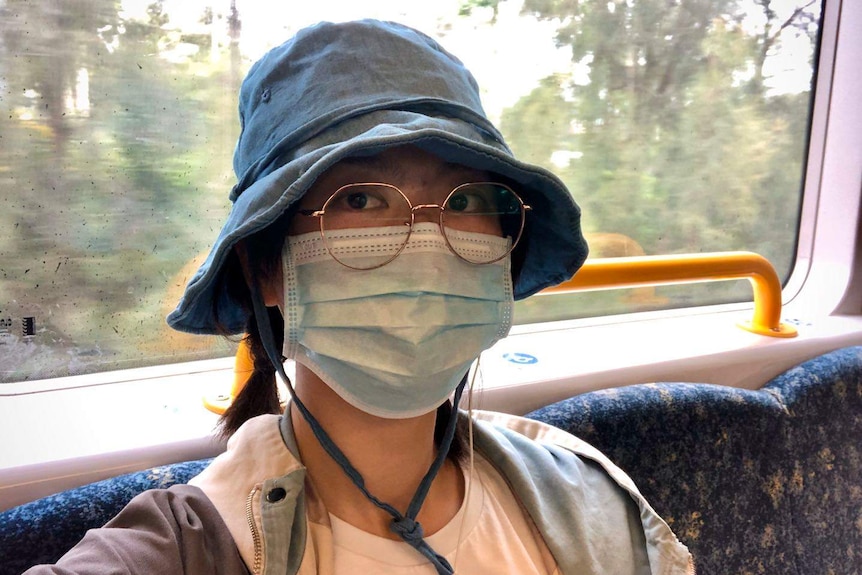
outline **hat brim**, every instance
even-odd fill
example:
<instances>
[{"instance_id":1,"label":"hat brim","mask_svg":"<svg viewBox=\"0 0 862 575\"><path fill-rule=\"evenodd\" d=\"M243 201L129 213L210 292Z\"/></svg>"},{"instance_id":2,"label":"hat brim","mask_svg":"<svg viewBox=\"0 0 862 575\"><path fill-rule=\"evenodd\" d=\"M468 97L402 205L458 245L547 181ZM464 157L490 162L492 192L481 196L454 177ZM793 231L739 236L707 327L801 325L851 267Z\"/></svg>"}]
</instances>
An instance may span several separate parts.
<instances>
[{"instance_id":1,"label":"hat brim","mask_svg":"<svg viewBox=\"0 0 862 575\"><path fill-rule=\"evenodd\" d=\"M325 131L282 159L283 165L256 181L240 193L208 257L189 282L184 295L167 320L170 326L181 331L202 334L242 333L246 328L247 312L218 283L224 281L221 271L231 251L239 241L256 233L273 223L304 194L321 175L342 159L359 155L371 155L392 147L412 145L431 153L445 161L491 172L517 185L517 191L531 208L524 237L523 260L514 288L515 299L523 299L545 288L569 279L586 259L588 251L580 226L580 211L563 183L554 175L543 168L518 161L495 136L465 120L398 110L381 110L350 119Z\"/></svg>"}]
</instances>

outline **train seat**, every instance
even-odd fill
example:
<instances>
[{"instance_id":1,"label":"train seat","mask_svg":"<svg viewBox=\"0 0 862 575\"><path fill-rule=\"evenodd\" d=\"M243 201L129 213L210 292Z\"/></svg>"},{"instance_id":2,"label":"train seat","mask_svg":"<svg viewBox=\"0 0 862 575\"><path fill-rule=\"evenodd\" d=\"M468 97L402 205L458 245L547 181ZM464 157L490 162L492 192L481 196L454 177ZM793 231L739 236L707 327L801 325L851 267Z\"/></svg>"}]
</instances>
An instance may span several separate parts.
<instances>
[{"instance_id":1,"label":"train seat","mask_svg":"<svg viewBox=\"0 0 862 575\"><path fill-rule=\"evenodd\" d=\"M677 383L644 384L586 393L545 407L527 415L570 431L601 449L632 476L644 494L693 552L700 574L778 573L803 575L857 572L862 559L862 347L839 349L799 365L755 391L703 384ZM164 466L87 485L0 513L0 575L18 575L32 564L55 561L81 538L87 529L102 526L139 492L186 482L206 466L208 459Z\"/></svg>"},{"instance_id":2,"label":"train seat","mask_svg":"<svg viewBox=\"0 0 862 575\"><path fill-rule=\"evenodd\" d=\"M830 352L791 369L755 391L713 385L682 383L643 384L582 394L531 412L528 416L560 427L595 445L632 476L644 495L693 553L699 573L724 575L764 573L808 575L834 573L857 573L862 563L862 346Z\"/></svg>"},{"instance_id":3,"label":"train seat","mask_svg":"<svg viewBox=\"0 0 862 575\"><path fill-rule=\"evenodd\" d=\"M0 513L0 575L19 575L33 565L55 562L82 538L88 529L100 527L115 515L136 495L149 489L167 488L175 484L186 483L201 472L209 464L210 458L165 465L123 475L75 488L22 505Z\"/></svg>"}]
</instances>

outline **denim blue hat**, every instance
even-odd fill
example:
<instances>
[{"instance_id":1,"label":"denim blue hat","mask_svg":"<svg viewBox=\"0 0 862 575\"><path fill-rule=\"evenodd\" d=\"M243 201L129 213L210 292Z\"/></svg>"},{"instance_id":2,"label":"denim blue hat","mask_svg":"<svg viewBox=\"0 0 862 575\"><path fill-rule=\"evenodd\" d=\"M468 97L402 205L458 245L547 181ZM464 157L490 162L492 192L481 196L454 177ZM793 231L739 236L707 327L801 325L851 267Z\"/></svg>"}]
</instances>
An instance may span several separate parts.
<instances>
[{"instance_id":1,"label":"denim blue hat","mask_svg":"<svg viewBox=\"0 0 862 575\"><path fill-rule=\"evenodd\" d=\"M330 166L347 157L374 154L393 146L413 145L450 162L492 172L510 181L527 204L533 206L518 250L526 250L513 290L517 300L570 278L586 259L587 247L580 228L580 211L562 182L548 170L516 160L496 128L488 120L481 105L477 83L463 64L428 36L400 24L368 20L340 24L322 23L305 29L254 63L241 87L239 107L241 131L233 160L238 182L229 195L234 205L206 261L191 279L178 306L167 318L169 325L181 331L207 334L244 332L248 313L217 284L226 281L220 271L235 243L274 223Z\"/></svg>"}]
</instances>

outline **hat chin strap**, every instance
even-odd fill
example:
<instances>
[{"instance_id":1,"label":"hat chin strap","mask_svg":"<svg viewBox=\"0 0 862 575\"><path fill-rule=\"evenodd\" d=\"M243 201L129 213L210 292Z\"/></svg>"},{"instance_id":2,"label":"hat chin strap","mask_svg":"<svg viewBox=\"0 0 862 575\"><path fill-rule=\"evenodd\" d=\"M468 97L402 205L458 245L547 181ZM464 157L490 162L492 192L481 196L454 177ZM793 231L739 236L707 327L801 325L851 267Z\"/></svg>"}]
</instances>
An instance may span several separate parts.
<instances>
[{"instance_id":1,"label":"hat chin strap","mask_svg":"<svg viewBox=\"0 0 862 575\"><path fill-rule=\"evenodd\" d=\"M435 458L419 485L408 507L407 512L403 514L391 505L378 499L366 489L363 477L334 442L298 397L282 366L285 359L277 349L270 321L256 278L252 278L250 282L251 297L261 339L264 348L275 369L285 383L293 401L322 447L366 498L393 517L390 529L429 560L439 575L453 575L454 571L449 562L442 556L433 550L424 539L424 532L416 518L435 478L444 463L454 437L458 414L458 407L467 379L467 372L456 388L453 397L453 404L442 440Z\"/></svg>"}]
</instances>

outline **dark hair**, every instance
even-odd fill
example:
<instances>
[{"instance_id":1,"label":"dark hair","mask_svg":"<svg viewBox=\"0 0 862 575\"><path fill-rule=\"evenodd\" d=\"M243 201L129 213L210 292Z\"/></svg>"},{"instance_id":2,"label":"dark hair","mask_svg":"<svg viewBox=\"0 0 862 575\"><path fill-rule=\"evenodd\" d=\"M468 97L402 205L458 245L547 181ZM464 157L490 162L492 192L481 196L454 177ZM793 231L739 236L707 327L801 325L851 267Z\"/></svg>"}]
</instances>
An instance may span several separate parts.
<instances>
[{"instance_id":1,"label":"dark hair","mask_svg":"<svg viewBox=\"0 0 862 575\"><path fill-rule=\"evenodd\" d=\"M226 296L238 302L248 316L244 339L253 361L253 370L241 392L236 396L220 419L218 426L220 437L227 438L231 437L245 421L262 414L280 414L282 410L278 395L276 371L264 348L253 308L250 289L245 280L237 253L232 249L222 269L222 276L216 284L218 292L213 299L213 308L217 325L221 326L215 302ZM265 279L273 277L279 264L287 223L291 214L286 214L273 224L250 236L244 241L251 275ZM281 349L283 342L284 323L280 311L275 307L267 309L277 348ZM224 330L226 337L231 336Z\"/></svg>"},{"instance_id":2,"label":"dark hair","mask_svg":"<svg viewBox=\"0 0 862 575\"><path fill-rule=\"evenodd\" d=\"M221 417L218 425L219 435L225 439L231 436L248 420L259 415L283 413L278 396L276 371L265 351L251 301L251 291L244 278L238 255L233 250L222 268L222 281L217 282L217 290L225 290L227 294L215 293L214 302L226 295L238 302L247 313L249 318L246 327L246 334L243 338L247 345L253 361L253 370L246 384ZM273 224L246 238L244 248L248 256L249 271L256 277L266 279L274 276L279 266L288 224L295 210L290 210ZM451 460L461 462L467 452L467 438L466 421L460 420L456 429L456 433L448 454ZM284 320L278 308L272 307L267 309L277 348L282 349L284 335ZM437 409L434 442L439 446L452 409L451 402L447 401ZM214 312L218 323L218 310L214 304Z\"/></svg>"}]
</instances>

